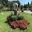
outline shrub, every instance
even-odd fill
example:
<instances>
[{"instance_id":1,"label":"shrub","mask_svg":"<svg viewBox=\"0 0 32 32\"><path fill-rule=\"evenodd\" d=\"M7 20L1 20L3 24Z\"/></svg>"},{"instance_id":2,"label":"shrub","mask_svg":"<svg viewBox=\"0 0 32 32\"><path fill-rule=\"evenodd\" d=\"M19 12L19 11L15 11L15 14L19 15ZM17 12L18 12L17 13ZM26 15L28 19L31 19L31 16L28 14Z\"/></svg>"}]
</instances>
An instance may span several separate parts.
<instances>
[{"instance_id":1,"label":"shrub","mask_svg":"<svg viewBox=\"0 0 32 32\"><path fill-rule=\"evenodd\" d=\"M11 16L12 21L13 20L17 20L18 17L16 15L12 15L14 16Z\"/></svg>"},{"instance_id":2,"label":"shrub","mask_svg":"<svg viewBox=\"0 0 32 32\"><path fill-rule=\"evenodd\" d=\"M22 16L18 16L18 20L23 20L25 18Z\"/></svg>"},{"instance_id":3,"label":"shrub","mask_svg":"<svg viewBox=\"0 0 32 32\"><path fill-rule=\"evenodd\" d=\"M13 20L11 21L16 20L23 20L25 18L22 16L14 15L12 12L11 15L10 14L7 18L8 21L11 20L9 21Z\"/></svg>"},{"instance_id":4,"label":"shrub","mask_svg":"<svg viewBox=\"0 0 32 32\"><path fill-rule=\"evenodd\" d=\"M20 15L16 16L18 15L13 15L11 14L7 19L9 22L9 26L10 24L12 28L17 28L26 29L29 24L30 23L26 20L25 20L23 16L18 16ZM12 22L11 23L11 21L12 21Z\"/></svg>"},{"instance_id":5,"label":"shrub","mask_svg":"<svg viewBox=\"0 0 32 32\"><path fill-rule=\"evenodd\" d=\"M11 16L7 17L7 20L8 22L11 21Z\"/></svg>"}]
</instances>

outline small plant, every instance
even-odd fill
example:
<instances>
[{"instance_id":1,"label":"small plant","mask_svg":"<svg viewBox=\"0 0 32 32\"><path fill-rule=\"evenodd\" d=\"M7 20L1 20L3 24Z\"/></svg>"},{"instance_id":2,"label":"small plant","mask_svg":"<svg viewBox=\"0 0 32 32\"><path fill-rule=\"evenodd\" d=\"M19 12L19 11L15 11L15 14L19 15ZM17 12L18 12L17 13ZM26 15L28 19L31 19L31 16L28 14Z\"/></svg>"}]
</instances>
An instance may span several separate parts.
<instances>
[{"instance_id":1,"label":"small plant","mask_svg":"<svg viewBox=\"0 0 32 32\"><path fill-rule=\"evenodd\" d=\"M16 15L12 15L14 16L11 16L12 21L13 20L17 20L18 17Z\"/></svg>"},{"instance_id":2,"label":"small plant","mask_svg":"<svg viewBox=\"0 0 32 32\"><path fill-rule=\"evenodd\" d=\"M25 18L22 16L18 16L18 20L23 20Z\"/></svg>"},{"instance_id":3,"label":"small plant","mask_svg":"<svg viewBox=\"0 0 32 32\"><path fill-rule=\"evenodd\" d=\"M10 26L15 29L16 28L26 29L29 24L30 23L26 20L25 20L23 16L15 15L11 15L7 18Z\"/></svg>"}]
</instances>

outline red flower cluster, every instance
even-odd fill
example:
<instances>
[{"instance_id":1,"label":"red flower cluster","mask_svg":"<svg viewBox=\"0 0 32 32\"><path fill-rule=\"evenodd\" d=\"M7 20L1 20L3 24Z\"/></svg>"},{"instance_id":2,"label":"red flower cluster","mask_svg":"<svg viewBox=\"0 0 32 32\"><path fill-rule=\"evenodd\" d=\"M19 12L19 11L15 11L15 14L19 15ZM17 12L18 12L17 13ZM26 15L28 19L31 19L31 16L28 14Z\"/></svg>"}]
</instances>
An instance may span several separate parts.
<instances>
[{"instance_id":1,"label":"red flower cluster","mask_svg":"<svg viewBox=\"0 0 32 32\"><path fill-rule=\"evenodd\" d=\"M29 24L30 23L26 20L18 20L10 22L11 27L14 28L21 27L19 28L26 29Z\"/></svg>"}]
</instances>

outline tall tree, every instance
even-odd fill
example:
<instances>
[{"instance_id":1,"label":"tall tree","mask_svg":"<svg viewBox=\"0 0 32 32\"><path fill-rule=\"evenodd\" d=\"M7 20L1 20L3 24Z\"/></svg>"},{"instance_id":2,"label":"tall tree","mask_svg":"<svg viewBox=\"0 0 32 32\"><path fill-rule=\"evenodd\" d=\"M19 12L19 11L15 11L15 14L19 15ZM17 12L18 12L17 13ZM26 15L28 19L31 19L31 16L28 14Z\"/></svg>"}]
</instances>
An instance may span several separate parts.
<instances>
[{"instance_id":1,"label":"tall tree","mask_svg":"<svg viewBox=\"0 0 32 32\"><path fill-rule=\"evenodd\" d=\"M8 0L2 0L2 4L5 5L7 5Z\"/></svg>"},{"instance_id":2,"label":"tall tree","mask_svg":"<svg viewBox=\"0 0 32 32\"><path fill-rule=\"evenodd\" d=\"M20 2L21 1L17 0L18 7L20 7ZM15 15L17 15L17 11L15 11Z\"/></svg>"},{"instance_id":3,"label":"tall tree","mask_svg":"<svg viewBox=\"0 0 32 32\"><path fill-rule=\"evenodd\" d=\"M21 1L17 0L18 6L19 8L20 6L20 2Z\"/></svg>"},{"instance_id":4,"label":"tall tree","mask_svg":"<svg viewBox=\"0 0 32 32\"><path fill-rule=\"evenodd\" d=\"M32 5L32 0L31 3Z\"/></svg>"},{"instance_id":5,"label":"tall tree","mask_svg":"<svg viewBox=\"0 0 32 32\"><path fill-rule=\"evenodd\" d=\"M29 6L29 1L28 3L28 8Z\"/></svg>"}]
</instances>

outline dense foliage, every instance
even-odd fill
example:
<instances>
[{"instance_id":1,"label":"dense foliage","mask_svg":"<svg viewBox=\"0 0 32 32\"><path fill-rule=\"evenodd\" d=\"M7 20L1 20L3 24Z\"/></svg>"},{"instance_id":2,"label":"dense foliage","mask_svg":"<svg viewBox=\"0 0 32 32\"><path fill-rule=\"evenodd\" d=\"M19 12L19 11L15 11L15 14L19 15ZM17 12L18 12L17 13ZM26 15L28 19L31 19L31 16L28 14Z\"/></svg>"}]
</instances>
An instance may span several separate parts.
<instances>
[{"instance_id":1,"label":"dense foliage","mask_svg":"<svg viewBox=\"0 0 32 32\"><path fill-rule=\"evenodd\" d=\"M11 16L7 17L8 21L9 19L12 20L23 20L25 18L23 16L19 16L18 14L18 16L14 15L9 15Z\"/></svg>"},{"instance_id":2,"label":"dense foliage","mask_svg":"<svg viewBox=\"0 0 32 32\"><path fill-rule=\"evenodd\" d=\"M15 29L15 28L26 29L27 29L27 27L29 24L30 23L26 20L25 20L23 16L22 16L10 15L7 19L10 26Z\"/></svg>"},{"instance_id":3,"label":"dense foliage","mask_svg":"<svg viewBox=\"0 0 32 32\"><path fill-rule=\"evenodd\" d=\"M18 20L23 20L25 18L22 16L18 16Z\"/></svg>"}]
</instances>

